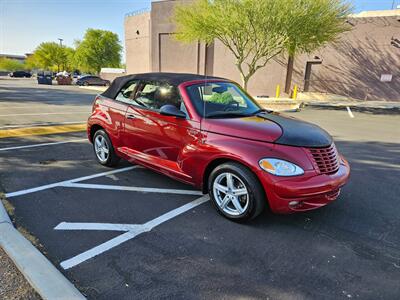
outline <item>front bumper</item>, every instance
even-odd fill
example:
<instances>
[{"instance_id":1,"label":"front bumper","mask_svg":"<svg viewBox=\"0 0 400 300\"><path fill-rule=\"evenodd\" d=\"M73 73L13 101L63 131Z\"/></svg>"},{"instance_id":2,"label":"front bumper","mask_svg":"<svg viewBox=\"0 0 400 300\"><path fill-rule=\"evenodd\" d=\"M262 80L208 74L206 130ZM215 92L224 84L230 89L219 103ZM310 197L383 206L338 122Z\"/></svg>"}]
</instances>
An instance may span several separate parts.
<instances>
[{"instance_id":1,"label":"front bumper","mask_svg":"<svg viewBox=\"0 0 400 300\"><path fill-rule=\"evenodd\" d=\"M340 189L346 184L350 175L350 167L347 161L343 160L340 165L339 170L333 174L326 174L311 176L298 176L275 181L273 182L267 178L265 173L259 177L266 193L270 208L275 213L286 214L296 212L312 210L326 205L337 199L340 193Z\"/></svg>"}]
</instances>

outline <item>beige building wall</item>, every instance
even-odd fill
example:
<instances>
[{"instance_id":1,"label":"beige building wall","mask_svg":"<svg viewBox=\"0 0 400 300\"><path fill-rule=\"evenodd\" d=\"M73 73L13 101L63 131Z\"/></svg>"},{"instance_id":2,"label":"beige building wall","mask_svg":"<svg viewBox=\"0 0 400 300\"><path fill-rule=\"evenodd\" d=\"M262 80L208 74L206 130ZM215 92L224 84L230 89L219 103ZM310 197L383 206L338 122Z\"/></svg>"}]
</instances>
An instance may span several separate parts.
<instances>
[{"instance_id":1,"label":"beige building wall","mask_svg":"<svg viewBox=\"0 0 400 300\"><path fill-rule=\"evenodd\" d=\"M380 17L358 17L348 20L352 25L352 31L344 34L340 41L317 51L316 54L322 58L323 62L320 66L316 66L314 70L310 86L311 90L319 90L339 94L345 94L360 99L396 100L400 100L400 10L398 10L398 16ZM391 82L382 82L380 77L384 74L391 75L392 78Z\"/></svg>"},{"instance_id":2,"label":"beige building wall","mask_svg":"<svg viewBox=\"0 0 400 300\"><path fill-rule=\"evenodd\" d=\"M363 99L392 100L400 100L400 10L385 12L380 12L376 18L363 14L354 16L349 20L353 30L344 34L338 42L329 45L309 55L298 55L295 60L295 66L292 85L297 84L300 91L304 89L305 83L305 74L307 62L322 62L311 66L309 85L309 91L333 93ZM240 75L234 63L234 56L218 41L208 47L203 44L194 43L189 45L181 44L174 39L175 28L171 20L174 7L177 3L187 3L193 0L167 0L152 3L152 12L125 18L126 41L127 73L149 72L185 72L225 77L235 81L241 83ZM272 60L265 68L258 71L249 82L249 92L255 96L274 96L277 84L284 90L286 74L287 57L282 55ZM382 73L392 75L392 82L381 82ZM137 27L147 35L142 38L135 36Z\"/></svg>"},{"instance_id":3,"label":"beige building wall","mask_svg":"<svg viewBox=\"0 0 400 300\"><path fill-rule=\"evenodd\" d=\"M270 96L275 95L275 91L277 84L281 85L284 80L286 73L285 67L278 58L271 61L265 68L261 69L250 79L248 87L249 92L254 96ZM214 45L214 63L213 68L215 77L216 76L228 78L241 84L241 78L238 70L234 63L235 59L232 53L220 42L216 41Z\"/></svg>"},{"instance_id":4,"label":"beige building wall","mask_svg":"<svg viewBox=\"0 0 400 300\"><path fill-rule=\"evenodd\" d=\"M126 16L124 23L125 35L126 61L126 69L128 74L141 73L149 72L150 68L150 12L143 12L143 13L135 15Z\"/></svg>"},{"instance_id":5,"label":"beige building wall","mask_svg":"<svg viewBox=\"0 0 400 300\"><path fill-rule=\"evenodd\" d=\"M174 6L177 4L188 3L192 0L167 0L165 1L152 2L151 13L151 70L155 72L183 72L203 74L205 67L205 45L203 44L194 43L189 45L180 43L174 39L175 27L171 20L173 14Z\"/></svg>"}]
</instances>

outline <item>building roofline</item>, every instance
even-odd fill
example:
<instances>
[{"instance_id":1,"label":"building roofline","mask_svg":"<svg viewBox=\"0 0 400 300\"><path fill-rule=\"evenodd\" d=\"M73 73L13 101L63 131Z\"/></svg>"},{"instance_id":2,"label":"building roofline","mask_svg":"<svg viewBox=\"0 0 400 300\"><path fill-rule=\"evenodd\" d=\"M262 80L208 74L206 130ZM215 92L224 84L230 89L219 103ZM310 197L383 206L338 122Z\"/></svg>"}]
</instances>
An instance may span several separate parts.
<instances>
[{"instance_id":1,"label":"building roofline","mask_svg":"<svg viewBox=\"0 0 400 300\"><path fill-rule=\"evenodd\" d=\"M359 13L349 15L350 18L361 18L380 17L396 17L396 16L400 17L400 9L394 9L392 10L381 10L367 11L363 11Z\"/></svg>"},{"instance_id":2,"label":"building roofline","mask_svg":"<svg viewBox=\"0 0 400 300\"><path fill-rule=\"evenodd\" d=\"M6 54L0 53L0 57L4 57L18 59L26 59L26 55L22 55L10 54Z\"/></svg>"},{"instance_id":3,"label":"building roofline","mask_svg":"<svg viewBox=\"0 0 400 300\"><path fill-rule=\"evenodd\" d=\"M130 12L129 12L125 14L125 18L133 16L141 15L142 14L149 13L151 10L151 8L144 8L137 10Z\"/></svg>"}]
</instances>

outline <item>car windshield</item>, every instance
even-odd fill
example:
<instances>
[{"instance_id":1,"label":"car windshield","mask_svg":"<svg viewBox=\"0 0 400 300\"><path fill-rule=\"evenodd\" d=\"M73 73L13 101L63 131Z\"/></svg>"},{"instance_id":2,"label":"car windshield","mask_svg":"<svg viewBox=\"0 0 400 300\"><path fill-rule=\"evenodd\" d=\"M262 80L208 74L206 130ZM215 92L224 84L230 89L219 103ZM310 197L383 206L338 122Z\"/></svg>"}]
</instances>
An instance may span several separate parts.
<instances>
[{"instance_id":1,"label":"car windshield","mask_svg":"<svg viewBox=\"0 0 400 300\"><path fill-rule=\"evenodd\" d=\"M198 113L205 118L229 118L249 116L254 114L262 110L257 103L256 103L243 91L235 84L228 82L211 82L192 85L187 88L188 93Z\"/></svg>"}]
</instances>

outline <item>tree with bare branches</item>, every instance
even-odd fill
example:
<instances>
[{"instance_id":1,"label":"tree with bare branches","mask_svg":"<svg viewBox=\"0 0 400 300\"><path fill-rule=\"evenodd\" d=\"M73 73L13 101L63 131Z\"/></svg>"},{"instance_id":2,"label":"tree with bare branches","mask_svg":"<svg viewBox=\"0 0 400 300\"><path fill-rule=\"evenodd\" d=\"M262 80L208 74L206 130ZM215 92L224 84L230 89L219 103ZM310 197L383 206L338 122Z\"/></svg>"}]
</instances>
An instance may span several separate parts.
<instances>
[{"instance_id":1,"label":"tree with bare branches","mask_svg":"<svg viewBox=\"0 0 400 300\"><path fill-rule=\"evenodd\" d=\"M247 89L249 80L258 70L262 68L272 59L278 55L284 50L286 39L281 22L282 18L281 1L271 0L258 1L252 0L198 0L193 3L184 5L178 5L175 10L174 19L177 29L177 33L176 37L179 41L188 42L201 41L209 44L213 43L215 39L219 40L224 45L232 52L235 58L235 64L241 76L243 87Z\"/></svg>"},{"instance_id":2,"label":"tree with bare branches","mask_svg":"<svg viewBox=\"0 0 400 300\"><path fill-rule=\"evenodd\" d=\"M287 85L290 89L293 68L294 54L313 51L328 42L336 39L338 35L348 29L344 21L350 10L350 6L343 0L208 0L197 0L189 4L177 5L173 18L176 25L177 32L176 37L179 41L190 43L199 41L210 44L218 40L234 54L235 64L241 76L243 86L247 91L249 79L260 69L266 66L270 60L283 53L287 53L289 57L288 68Z\"/></svg>"}]
</instances>

